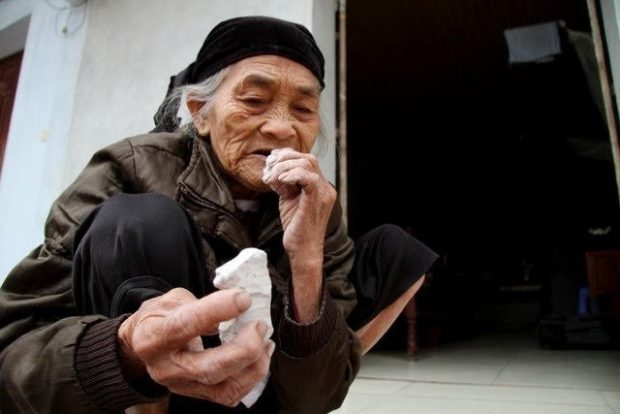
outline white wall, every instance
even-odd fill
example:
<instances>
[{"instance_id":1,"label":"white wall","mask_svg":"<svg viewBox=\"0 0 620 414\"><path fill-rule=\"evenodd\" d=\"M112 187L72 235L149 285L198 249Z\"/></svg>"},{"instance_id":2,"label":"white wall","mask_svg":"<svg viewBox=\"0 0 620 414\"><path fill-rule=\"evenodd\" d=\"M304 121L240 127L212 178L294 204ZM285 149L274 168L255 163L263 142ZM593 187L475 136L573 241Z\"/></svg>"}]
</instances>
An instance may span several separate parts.
<instances>
[{"instance_id":1,"label":"white wall","mask_svg":"<svg viewBox=\"0 0 620 414\"><path fill-rule=\"evenodd\" d=\"M34 4L36 0L2 0L0 3L0 30L4 29L13 24L17 21L31 14Z\"/></svg>"},{"instance_id":2,"label":"white wall","mask_svg":"<svg viewBox=\"0 0 620 414\"><path fill-rule=\"evenodd\" d=\"M64 20L43 1L33 1L19 0L20 4L5 0L0 5L0 15L7 25L31 15L8 138L0 181L0 282L23 255L42 242L42 228L51 203L58 194L62 185L63 169L66 159L67 142L73 109L73 97L79 69L86 25L66 36L58 36L59 24Z\"/></svg>"},{"instance_id":3,"label":"white wall","mask_svg":"<svg viewBox=\"0 0 620 414\"><path fill-rule=\"evenodd\" d=\"M326 177L331 183L336 184L337 163L336 128L336 107L337 75L336 38L335 15L337 7L337 0L314 0L313 6L312 25L308 27L312 32L325 58L325 81L326 85L322 95L321 105L324 117L324 124L326 128L326 145L318 150L321 167Z\"/></svg>"},{"instance_id":4,"label":"white wall","mask_svg":"<svg viewBox=\"0 0 620 414\"><path fill-rule=\"evenodd\" d=\"M95 151L102 147L125 137L146 132L153 127L152 117L164 96L170 76L177 73L193 60L209 30L222 19L243 15L268 15L298 22L312 30L326 57L326 88L322 102L332 134L335 123L335 0L187 0L181 1L159 0L88 0L87 6L79 8L86 14L85 23L69 37L55 36L58 13L45 6L44 0L27 0L33 3L30 28L0 185L0 282L16 262L42 241L42 227L50 205L57 196L79 173ZM335 183L336 172L334 138L323 155L321 163L328 179ZM14 0L4 0L0 6L8 2L15 6Z\"/></svg>"},{"instance_id":5,"label":"white wall","mask_svg":"<svg viewBox=\"0 0 620 414\"><path fill-rule=\"evenodd\" d=\"M28 14L21 19L1 29L0 30L0 59L1 59L14 54L24 49L26 39L29 25L29 18L30 14Z\"/></svg>"}]
</instances>

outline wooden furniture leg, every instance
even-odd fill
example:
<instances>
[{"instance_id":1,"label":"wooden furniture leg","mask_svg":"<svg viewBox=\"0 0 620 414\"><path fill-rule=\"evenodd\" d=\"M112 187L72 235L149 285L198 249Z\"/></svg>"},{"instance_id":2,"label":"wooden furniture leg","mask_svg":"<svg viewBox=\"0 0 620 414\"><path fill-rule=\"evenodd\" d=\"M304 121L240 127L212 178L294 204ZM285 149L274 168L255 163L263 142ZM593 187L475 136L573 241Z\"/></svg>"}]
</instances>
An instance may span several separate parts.
<instances>
[{"instance_id":1,"label":"wooden furniture leg","mask_svg":"<svg viewBox=\"0 0 620 414\"><path fill-rule=\"evenodd\" d=\"M407 355L415 359L416 359L418 348L417 344L416 331L416 310L415 295L406 305L404 309L404 313L406 318L407 332L407 348L406 346Z\"/></svg>"}]
</instances>

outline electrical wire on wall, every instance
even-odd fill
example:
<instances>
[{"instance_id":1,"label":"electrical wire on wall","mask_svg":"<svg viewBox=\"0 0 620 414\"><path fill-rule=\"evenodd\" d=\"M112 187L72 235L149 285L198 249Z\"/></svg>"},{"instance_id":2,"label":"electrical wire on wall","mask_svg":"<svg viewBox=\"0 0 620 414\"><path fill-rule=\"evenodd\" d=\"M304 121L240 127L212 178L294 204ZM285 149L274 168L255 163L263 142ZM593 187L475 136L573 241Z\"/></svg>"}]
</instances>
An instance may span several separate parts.
<instances>
[{"instance_id":1,"label":"electrical wire on wall","mask_svg":"<svg viewBox=\"0 0 620 414\"><path fill-rule=\"evenodd\" d=\"M57 4L54 0L44 0L45 3L51 8L57 11L56 22L56 35L60 37L66 37L70 36L79 30L84 24L86 17L86 6L87 0L61 0L60 2L65 4L61 6Z\"/></svg>"}]
</instances>

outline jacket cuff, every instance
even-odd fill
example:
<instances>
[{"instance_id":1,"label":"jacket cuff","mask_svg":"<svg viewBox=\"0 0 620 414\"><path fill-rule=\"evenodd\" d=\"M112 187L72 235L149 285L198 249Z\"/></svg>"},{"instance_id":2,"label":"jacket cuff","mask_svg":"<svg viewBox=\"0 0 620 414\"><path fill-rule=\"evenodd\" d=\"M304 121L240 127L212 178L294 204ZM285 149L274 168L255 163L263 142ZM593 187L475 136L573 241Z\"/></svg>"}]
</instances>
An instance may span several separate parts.
<instances>
[{"instance_id":1,"label":"jacket cuff","mask_svg":"<svg viewBox=\"0 0 620 414\"><path fill-rule=\"evenodd\" d=\"M158 401L168 393L167 389L156 383L149 378L141 378L133 387L124 379L117 352L117 343L116 338L119 327L128 315L124 315L118 318L98 321L88 326L78 341L76 349L75 366L78 379L83 390L93 404L105 412L116 412L135 405Z\"/></svg>"},{"instance_id":2,"label":"jacket cuff","mask_svg":"<svg viewBox=\"0 0 620 414\"><path fill-rule=\"evenodd\" d=\"M328 341L334 330L339 311L335 303L327 293L326 287L323 287L323 294L321 306L317 319L309 323L300 323L295 321L292 317L291 313L292 309L288 298L285 299L284 315L281 319L279 326L278 333L281 351L294 358L304 358L309 356L320 350Z\"/></svg>"}]
</instances>

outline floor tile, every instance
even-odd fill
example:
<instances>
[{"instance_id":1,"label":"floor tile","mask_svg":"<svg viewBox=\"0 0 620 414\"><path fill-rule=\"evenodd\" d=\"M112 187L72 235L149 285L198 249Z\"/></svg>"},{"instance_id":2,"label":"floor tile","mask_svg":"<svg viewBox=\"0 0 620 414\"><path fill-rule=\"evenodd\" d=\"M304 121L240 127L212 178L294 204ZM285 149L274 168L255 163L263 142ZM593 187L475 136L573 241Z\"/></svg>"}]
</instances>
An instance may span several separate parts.
<instances>
[{"instance_id":1,"label":"floor tile","mask_svg":"<svg viewBox=\"0 0 620 414\"><path fill-rule=\"evenodd\" d=\"M373 394L391 394L400 392L404 388L408 386L409 382L402 381L380 380L375 380L363 378L360 377L355 380L351 386L350 392Z\"/></svg>"},{"instance_id":2,"label":"floor tile","mask_svg":"<svg viewBox=\"0 0 620 414\"><path fill-rule=\"evenodd\" d=\"M376 378L406 380L486 384L492 384L506 364L506 356L485 355L481 353L475 354L470 353L466 355L459 353L439 355L425 355L415 362L411 361L406 355L397 353L372 353L363 357L360 376L367 378Z\"/></svg>"},{"instance_id":3,"label":"floor tile","mask_svg":"<svg viewBox=\"0 0 620 414\"><path fill-rule=\"evenodd\" d=\"M401 392L408 395L431 398L498 401L509 402L539 404L582 405L591 406L608 407L608 403L600 392L593 390L561 389L553 388L527 387L496 386L428 383L412 383L402 388Z\"/></svg>"},{"instance_id":4,"label":"floor tile","mask_svg":"<svg viewBox=\"0 0 620 414\"><path fill-rule=\"evenodd\" d=\"M358 414L364 409L376 403L377 401L377 395L375 395L360 393L350 392L340 408L331 413L338 414Z\"/></svg>"},{"instance_id":5,"label":"floor tile","mask_svg":"<svg viewBox=\"0 0 620 414\"><path fill-rule=\"evenodd\" d=\"M338 414L407 413L426 414L466 414L471 413L526 414L620 414L620 351L553 351L538 349L535 338L527 334L507 335L499 334L422 350L417 361L413 361L402 352L390 351L372 351L362 358L361 370Z\"/></svg>"},{"instance_id":6,"label":"floor tile","mask_svg":"<svg viewBox=\"0 0 620 414\"><path fill-rule=\"evenodd\" d=\"M382 414L386 413L395 414L448 414L452 413L465 414L479 414L483 413L494 414L541 414L611 414L609 407L582 405L548 404L539 404L512 402L453 399L445 399L399 396L388 397L381 395L372 404L360 409L357 413L362 414Z\"/></svg>"},{"instance_id":7,"label":"floor tile","mask_svg":"<svg viewBox=\"0 0 620 414\"><path fill-rule=\"evenodd\" d=\"M605 391L601 392L601 394L615 414L620 414L620 390L617 392L607 392Z\"/></svg>"},{"instance_id":8,"label":"floor tile","mask_svg":"<svg viewBox=\"0 0 620 414\"><path fill-rule=\"evenodd\" d=\"M540 351L536 352L526 352L515 355L508 363L496 380L497 384L590 389L600 389L615 390L620 389L620 352L600 351Z\"/></svg>"}]
</instances>

